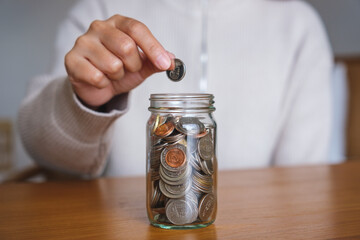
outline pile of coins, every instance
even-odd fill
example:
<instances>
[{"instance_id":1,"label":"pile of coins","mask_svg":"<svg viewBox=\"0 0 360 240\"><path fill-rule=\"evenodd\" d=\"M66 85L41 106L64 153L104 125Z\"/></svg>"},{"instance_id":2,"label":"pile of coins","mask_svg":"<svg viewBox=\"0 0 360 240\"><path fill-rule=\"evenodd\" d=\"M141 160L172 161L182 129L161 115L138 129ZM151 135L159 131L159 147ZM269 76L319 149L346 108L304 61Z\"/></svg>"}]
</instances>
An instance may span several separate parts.
<instances>
[{"instance_id":1,"label":"pile of coins","mask_svg":"<svg viewBox=\"0 0 360 240\"><path fill-rule=\"evenodd\" d=\"M215 165L214 132L212 128L206 127L197 117L185 117L169 115L163 116L154 114L150 120L150 144L148 153L149 163L149 171L152 187L151 210L157 214L158 222L169 223L176 225L183 225L193 223L200 223L209 221L216 207L216 200L214 192L214 173Z\"/></svg>"}]
</instances>

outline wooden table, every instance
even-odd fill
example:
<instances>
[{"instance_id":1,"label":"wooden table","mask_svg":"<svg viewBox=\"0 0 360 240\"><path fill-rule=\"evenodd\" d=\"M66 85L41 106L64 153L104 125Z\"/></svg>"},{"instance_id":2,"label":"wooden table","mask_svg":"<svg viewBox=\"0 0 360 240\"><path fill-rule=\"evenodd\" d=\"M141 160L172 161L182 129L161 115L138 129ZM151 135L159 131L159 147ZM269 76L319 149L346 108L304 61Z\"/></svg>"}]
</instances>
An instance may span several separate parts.
<instances>
[{"instance_id":1,"label":"wooden table","mask_svg":"<svg viewBox=\"0 0 360 240\"><path fill-rule=\"evenodd\" d=\"M97 239L101 240L112 239L266 239L360 239L360 161L334 166L319 166L219 172L218 196L219 202L217 219L214 224L206 228L194 230L163 230L150 226L146 216L145 203L145 178L121 178L63 182L7 184L0 185L0 240L17 239Z\"/></svg>"}]
</instances>

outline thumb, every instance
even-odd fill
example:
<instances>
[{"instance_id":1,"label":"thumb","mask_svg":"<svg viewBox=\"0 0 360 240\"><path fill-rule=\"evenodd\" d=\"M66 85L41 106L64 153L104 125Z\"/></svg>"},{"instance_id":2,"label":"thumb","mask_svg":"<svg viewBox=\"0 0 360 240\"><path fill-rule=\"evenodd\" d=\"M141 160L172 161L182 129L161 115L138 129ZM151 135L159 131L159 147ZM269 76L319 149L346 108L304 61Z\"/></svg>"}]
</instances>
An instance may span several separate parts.
<instances>
[{"instance_id":1,"label":"thumb","mask_svg":"<svg viewBox=\"0 0 360 240\"><path fill-rule=\"evenodd\" d=\"M142 77L144 79L145 79L153 74L158 72L162 72L164 70L159 70L146 56L142 51L138 51L140 52L140 57L142 58L143 62L143 66L139 73ZM168 70L170 70L174 69L175 65L174 58L175 60L175 55L170 52L167 52L168 55L171 60L171 64Z\"/></svg>"}]
</instances>

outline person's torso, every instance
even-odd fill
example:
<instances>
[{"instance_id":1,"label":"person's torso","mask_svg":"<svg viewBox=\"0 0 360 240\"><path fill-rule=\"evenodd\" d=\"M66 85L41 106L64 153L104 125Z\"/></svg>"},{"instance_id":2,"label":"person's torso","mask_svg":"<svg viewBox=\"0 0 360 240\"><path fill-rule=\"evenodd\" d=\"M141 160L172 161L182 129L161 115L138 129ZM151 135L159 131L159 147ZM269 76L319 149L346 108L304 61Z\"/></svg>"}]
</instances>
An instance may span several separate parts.
<instances>
[{"instance_id":1,"label":"person's torso","mask_svg":"<svg viewBox=\"0 0 360 240\"><path fill-rule=\"evenodd\" d=\"M231 0L219 1L209 1L207 44L208 63L207 68L207 87L201 90L200 81L202 74L201 55L202 25L201 1L181 1L159 0L155 1L117 1L107 5L108 15L119 14L134 18L146 24L156 37L168 51L172 52L186 64L187 70L185 78L176 84L167 78L165 73L157 73L150 77L142 84L130 93L129 111L116 122L113 147L109 175L143 174L145 170L146 143L145 125L150 114L148 110L150 93L194 93L202 90L214 94L216 110L214 116L218 126L217 139L217 150L220 169L241 168L267 166L271 164L272 154L281 128L283 105L292 62L294 57L296 41L291 41L291 22L283 21L292 16L286 16L286 12L277 1L235 1Z\"/></svg>"}]
</instances>

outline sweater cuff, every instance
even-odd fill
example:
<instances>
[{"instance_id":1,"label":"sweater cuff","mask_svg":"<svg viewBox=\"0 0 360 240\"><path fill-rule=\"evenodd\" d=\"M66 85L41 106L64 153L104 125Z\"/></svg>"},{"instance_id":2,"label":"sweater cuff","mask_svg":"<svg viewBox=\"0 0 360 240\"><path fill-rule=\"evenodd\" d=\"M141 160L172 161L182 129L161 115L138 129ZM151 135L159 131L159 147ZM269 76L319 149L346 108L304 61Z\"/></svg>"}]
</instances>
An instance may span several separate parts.
<instances>
[{"instance_id":1,"label":"sweater cuff","mask_svg":"<svg viewBox=\"0 0 360 240\"><path fill-rule=\"evenodd\" d=\"M61 78L56 81L58 91L56 91L55 104L54 118L56 123L65 134L72 137L74 139L86 143L94 143L94 141L98 140L101 135L105 134L106 131L115 120L127 112L127 104L128 94L123 94L115 97L105 105L107 112L98 112L85 107L79 100L73 90L69 81L65 78Z\"/></svg>"},{"instance_id":2,"label":"sweater cuff","mask_svg":"<svg viewBox=\"0 0 360 240\"><path fill-rule=\"evenodd\" d=\"M111 100L100 107L99 106L99 110L94 110L88 107L81 101L77 95L73 91L73 96L74 100L78 106L78 107L95 115L102 114L106 114L115 115L119 114L121 115L127 112L128 110L128 100L129 92L118 95L114 96Z\"/></svg>"}]
</instances>

